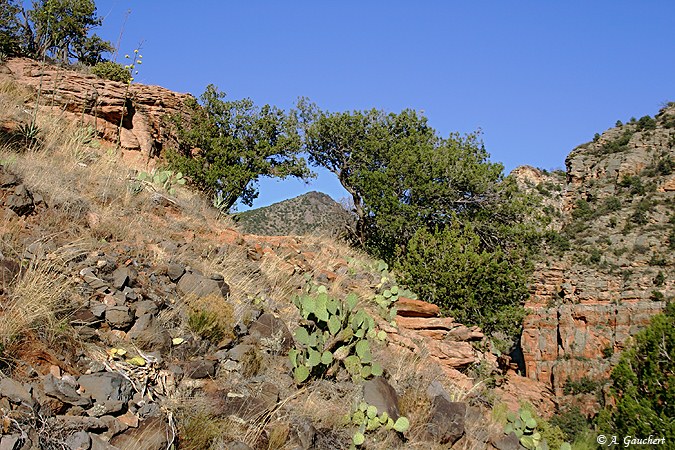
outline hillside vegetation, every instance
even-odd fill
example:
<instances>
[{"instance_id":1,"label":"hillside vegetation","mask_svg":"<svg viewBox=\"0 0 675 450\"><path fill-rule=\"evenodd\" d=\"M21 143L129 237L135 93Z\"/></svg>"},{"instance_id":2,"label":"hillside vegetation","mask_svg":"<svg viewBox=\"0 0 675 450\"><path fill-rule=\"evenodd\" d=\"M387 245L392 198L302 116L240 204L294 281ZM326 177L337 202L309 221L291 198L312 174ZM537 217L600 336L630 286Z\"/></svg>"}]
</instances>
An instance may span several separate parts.
<instances>
[{"instance_id":1,"label":"hillside vegetation","mask_svg":"<svg viewBox=\"0 0 675 450\"><path fill-rule=\"evenodd\" d=\"M233 218L242 231L253 234L264 235L301 235L316 234L334 236L344 235L349 228L353 228L355 220L352 215L328 195L313 191L297 197L264 207L254 209L236 214Z\"/></svg>"}]
</instances>

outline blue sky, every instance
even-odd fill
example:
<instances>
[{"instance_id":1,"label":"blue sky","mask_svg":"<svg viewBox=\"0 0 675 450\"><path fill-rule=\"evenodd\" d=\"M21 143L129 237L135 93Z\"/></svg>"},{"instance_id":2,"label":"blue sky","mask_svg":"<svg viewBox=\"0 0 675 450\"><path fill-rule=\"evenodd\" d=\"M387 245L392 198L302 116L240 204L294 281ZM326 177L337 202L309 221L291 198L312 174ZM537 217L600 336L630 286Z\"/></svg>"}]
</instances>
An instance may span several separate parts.
<instances>
[{"instance_id":1,"label":"blue sky","mask_svg":"<svg viewBox=\"0 0 675 450\"><path fill-rule=\"evenodd\" d=\"M675 100L675 1L570 0L562 1L337 1L255 1L97 0L96 5L105 25L96 32L116 44L122 31L120 54L130 53L142 42L143 65L136 81L198 95L212 82L233 99L249 97L259 104L267 103L291 109L299 96L306 96L328 111L376 108L397 112L405 108L423 110L439 133L483 131L483 139L493 161L501 161L508 171L524 163L549 169L564 167L565 157L572 149L621 120L655 114L664 102ZM346 195L332 175L323 173L309 185L296 181L262 180L256 206L262 206L312 190L322 190L337 199Z\"/></svg>"}]
</instances>

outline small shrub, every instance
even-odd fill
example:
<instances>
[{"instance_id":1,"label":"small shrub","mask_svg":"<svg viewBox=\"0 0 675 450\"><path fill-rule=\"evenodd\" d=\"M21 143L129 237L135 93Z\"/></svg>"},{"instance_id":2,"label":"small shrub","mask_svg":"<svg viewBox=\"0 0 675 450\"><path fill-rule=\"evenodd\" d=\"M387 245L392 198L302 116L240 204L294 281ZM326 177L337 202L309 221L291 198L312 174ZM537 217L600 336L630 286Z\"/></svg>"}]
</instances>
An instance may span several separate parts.
<instances>
[{"instance_id":1,"label":"small shrub","mask_svg":"<svg viewBox=\"0 0 675 450\"><path fill-rule=\"evenodd\" d=\"M603 210L606 212L612 212L620 210L622 205L621 201L618 197L614 196L610 196L610 197L605 198L603 202Z\"/></svg>"},{"instance_id":2,"label":"small shrub","mask_svg":"<svg viewBox=\"0 0 675 450\"><path fill-rule=\"evenodd\" d=\"M589 262L593 264L597 264L601 262L602 256L601 252L597 249L592 249L590 253L589 260Z\"/></svg>"},{"instance_id":3,"label":"small shrub","mask_svg":"<svg viewBox=\"0 0 675 450\"><path fill-rule=\"evenodd\" d=\"M571 249L571 245L569 239L561 234L557 232L552 230L548 230L544 235L544 239L552 248L556 250L560 253L562 253Z\"/></svg>"},{"instance_id":4,"label":"small shrub","mask_svg":"<svg viewBox=\"0 0 675 450\"><path fill-rule=\"evenodd\" d=\"M214 297L206 297L197 299L188 299L188 317L187 324L189 328L199 336L216 344L224 339L233 337L234 319L234 312L231 305L223 302Z\"/></svg>"},{"instance_id":5,"label":"small shrub","mask_svg":"<svg viewBox=\"0 0 675 450\"><path fill-rule=\"evenodd\" d=\"M601 386L601 382L591 379L587 377L583 377L578 380L568 380L565 384L563 391L565 395L590 394L597 393Z\"/></svg>"},{"instance_id":6,"label":"small shrub","mask_svg":"<svg viewBox=\"0 0 675 450\"><path fill-rule=\"evenodd\" d=\"M664 301L665 299L665 297L663 293L659 291L655 290L654 289L651 293L650 298L653 301Z\"/></svg>"},{"instance_id":7,"label":"small shrub","mask_svg":"<svg viewBox=\"0 0 675 450\"><path fill-rule=\"evenodd\" d=\"M644 195L646 192L646 188L643 184L641 178L638 176L626 176L617 184L621 187L628 188L631 195Z\"/></svg>"},{"instance_id":8,"label":"small shrub","mask_svg":"<svg viewBox=\"0 0 675 450\"><path fill-rule=\"evenodd\" d=\"M636 130L639 131L648 130L652 130L656 128L656 123L655 119L654 119L648 115L642 117L637 121L637 125Z\"/></svg>"},{"instance_id":9,"label":"small shrub","mask_svg":"<svg viewBox=\"0 0 675 450\"><path fill-rule=\"evenodd\" d=\"M581 412L580 408L577 406L571 406L551 417L550 421L551 425L559 427L562 431L567 441L576 441L580 435L590 428L590 425L587 419Z\"/></svg>"},{"instance_id":10,"label":"small shrub","mask_svg":"<svg viewBox=\"0 0 675 450\"><path fill-rule=\"evenodd\" d=\"M572 212L572 216L574 219L583 220L589 219L593 216L594 212L588 201L583 199L578 199L576 202L576 208Z\"/></svg>"},{"instance_id":11,"label":"small shrub","mask_svg":"<svg viewBox=\"0 0 675 450\"><path fill-rule=\"evenodd\" d=\"M608 142L603 145L598 151L599 154L604 154L615 153L624 151L628 149L628 144L634 132L627 128L617 139Z\"/></svg>"},{"instance_id":12,"label":"small shrub","mask_svg":"<svg viewBox=\"0 0 675 450\"><path fill-rule=\"evenodd\" d=\"M663 272L661 271L659 271L654 280L654 284L657 286L662 286L665 282L665 276Z\"/></svg>"},{"instance_id":13,"label":"small shrub","mask_svg":"<svg viewBox=\"0 0 675 450\"><path fill-rule=\"evenodd\" d=\"M100 62L92 67L91 72L95 75L101 78L113 81L121 82L127 84L131 82L131 73L120 64L112 61L106 61L104 62Z\"/></svg>"},{"instance_id":14,"label":"small shrub","mask_svg":"<svg viewBox=\"0 0 675 450\"><path fill-rule=\"evenodd\" d=\"M608 345L608 346L602 349L602 353L604 358L609 359L614 353L614 349L612 345Z\"/></svg>"}]
</instances>

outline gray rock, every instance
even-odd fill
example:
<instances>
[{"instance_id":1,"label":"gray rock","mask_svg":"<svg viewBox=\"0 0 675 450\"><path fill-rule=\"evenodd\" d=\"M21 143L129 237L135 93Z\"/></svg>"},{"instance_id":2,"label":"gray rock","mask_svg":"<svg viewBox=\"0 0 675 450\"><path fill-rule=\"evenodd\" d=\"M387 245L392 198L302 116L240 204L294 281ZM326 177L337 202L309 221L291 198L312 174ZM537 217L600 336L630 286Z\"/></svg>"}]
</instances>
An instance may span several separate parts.
<instances>
[{"instance_id":1,"label":"gray rock","mask_svg":"<svg viewBox=\"0 0 675 450\"><path fill-rule=\"evenodd\" d=\"M432 398L431 416L427 425L427 431L434 441L451 445L458 441L465 434L465 428L466 404L461 402L450 402L445 395L437 395Z\"/></svg>"},{"instance_id":2,"label":"gray rock","mask_svg":"<svg viewBox=\"0 0 675 450\"><path fill-rule=\"evenodd\" d=\"M97 435L89 433L91 440L91 446L90 450L120 450L120 448L111 445L102 439Z\"/></svg>"},{"instance_id":3,"label":"gray rock","mask_svg":"<svg viewBox=\"0 0 675 450\"><path fill-rule=\"evenodd\" d=\"M58 415L50 419L51 425L66 430L71 430L103 431L107 429L105 422L98 418L82 416Z\"/></svg>"},{"instance_id":4,"label":"gray rock","mask_svg":"<svg viewBox=\"0 0 675 450\"><path fill-rule=\"evenodd\" d=\"M14 403L22 403L30 406L34 404L33 399L28 389L21 383L10 378L3 378L0 382L0 397L5 397Z\"/></svg>"},{"instance_id":5,"label":"gray rock","mask_svg":"<svg viewBox=\"0 0 675 450\"><path fill-rule=\"evenodd\" d=\"M112 285L115 289L122 290L126 286L128 286L130 279L130 268L123 266L116 268L112 275L113 279Z\"/></svg>"},{"instance_id":6,"label":"gray rock","mask_svg":"<svg viewBox=\"0 0 675 450\"><path fill-rule=\"evenodd\" d=\"M116 306L109 306L106 308L105 319L113 328L124 329L128 328L133 322L133 318L128 307L115 305Z\"/></svg>"},{"instance_id":7,"label":"gray rock","mask_svg":"<svg viewBox=\"0 0 675 450\"><path fill-rule=\"evenodd\" d=\"M179 293L185 296L192 296L200 298L207 297L214 297L224 299L229 292L229 286L223 282L217 281L192 272L188 272L183 275L177 285L177 289Z\"/></svg>"},{"instance_id":8,"label":"gray rock","mask_svg":"<svg viewBox=\"0 0 675 450\"><path fill-rule=\"evenodd\" d=\"M100 318L102 318L106 310L106 305L102 303L95 303L91 305L90 304L89 309L95 317Z\"/></svg>"},{"instance_id":9,"label":"gray rock","mask_svg":"<svg viewBox=\"0 0 675 450\"><path fill-rule=\"evenodd\" d=\"M17 450L21 449L23 444L23 440L20 435L16 435L4 435L0 436L0 450Z\"/></svg>"},{"instance_id":10,"label":"gray rock","mask_svg":"<svg viewBox=\"0 0 675 450\"><path fill-rule=\"evenodd\" d=\"M227 352L227 356L232 360L237 362L241 361L243 357L250 349L254 348L254 346L249 344L238 344L231 349Z\"/></svg>"},{"instance_id":11,"label":"gray rock","mask_svg":"<svg viewBox=\"0 0 675 450\"><path fill-rule=\"evenodd\" d=\"M493 446L498 450L521 450L524 448L520 444L519 438L513 433L509 433L511 434L505 436L501 436L497 438L492 440Z\"/></svg>"},{"instance_id":12,"label":"gray rock","mask_svg":"<svg viewBox=\"0 0 675 450\"><path fill-rule=\"evenodd\" d=\"M0 187L5 188L15 186L19 184L20 182L19 178L14 174L9 172L0 164Z\"/></svg>"},{"instance_id":13,"label":"gray rock","mask_svg":"<svg viewBox=\"0 0 675 450\"><path fill-rule=\"evenodd\" d=\"M91 447L91 438L87 432L83 431L79 431L71 435L66 438L65 442L70 450L89 450Z\"/></svg>"},{"instance_id":14,"label":"gray rock","mask_svg":"<svg viewBox=\"0 0 675 450\"><path fill-rule=\"evenodd\" d=\"M134 301L138 299L138 294L135 289L128 287L130 286L125 286L122 291L122 292L127 300L129 300Z\"/></svg>"},{"instance_id":15,"label":"gray rock","mask_svg":"<svg viewBox=\"0 0 675 450\"><path fill-rule=\"evenodd\" d=\"M167 351L171 345L171 337L169 333L156 319L154 315L146 313L137 320L127 334L127 337L136 343L142 350L155 351L162 353Z\"/></svg>"},{"instance_id":16,"label":"gray rock","mask_svg":"<svg viewBox=\"0 0 675 450\"><path fill-rule=\"evenodd\" d=\"M148 300L143 300L145 301L136 302L134 306L135 306L135 316L138 318L146 314L157 315L159 309L157 305L154 301Z\"/></svg>"},{"instance_id":17,"label":"gray rock","mask_svg":"<svg viewBox=\"0 0 675 450\"><path fill-rule=\"evenodd\" d=\"M308 418L302 418L297 425L297 430L298 439L300 442L302 450L307 450L315 448L316 429Z\"/></svg>"},{"instance_id":18,"label":"gray rock","mask_svg":"<svg viewBox=\"0 0 675 450\"><path fill-rule=\"evenodd\" d=\"M105 292L109 287L108 283L107 283L95 275L94 270L90 268L85 268L80 271L80 274L88 285L95 290L101 292Z\"/></svg>"},{"instance_id":19,"label":"gray rock","mask_svg":"<svg viewBox=\"0 0 675 450\"><path fill-rule=\"evenodd\" d=\"M81 397L77 392L76 386L66 378L59 379L48 373L43 379L43 388L46 395L56 398L62 402L67 404L85 407L88 407L91 403L90 399Z\"/></svg>"},{"instance_id":20,"label":"gray rock","mask_svg":"<svg viewBox=\"0 0 675 450\"><path fill-rule=\"evenodd\" d=\"M187 377L194 379L201 379L209 377L214 377L216 372L216 363L217 362L203 359L198 360L190 361L185 365L184 372Z\"/></svg>"},{"instance_id":21,"label":"gray rock","mask_svg":"<svg viewBox=\"0 0 675 450\"><path fill-rule=\"evenodd\" d=\"M280 319L269 313L264 313L254 322L249 326L249 336L255 339L265 347L278 354L287 353L294 344L293 337L285 323Z\"/></svg>"},{"instance_id":22,"label":"gray rock","mask_svg":"<svg viewBox=\"0 0 675 450\"><path fill-rule=\"evenodd\" d=\"M26 216L32 213L35 207L31 193L26 188L22 183L15 188L13 194L9 195L5 200L5 206L12 210L15 213L20 216Z\"/></svg>"},{"instance_id":23,"label":"gray rock","mask_svg":"<svg viewBox=\"0 0 675 450\"><path fill-rule=\"evenodd\" d=\"M167 275L172 282L176 283L182 277L185 272L185 269L183 265L176 263L170 263L167 268Z\"/></svg>"},{"instance_id":24,"label":"gray rock","mask_svg":"<svg viewBox=\"0 0 675 450\"><path fill-rule=\"evenodd\" d=\"M115 401L128 402L132 396L132 386L130 382L120 374L115 372L106 372L87 375L83 375L79 377L78 381L85 394L89 396L97 402L102 403L111 400Z\"/></svg>"},{"instance_id":25,"label":"gray rock","mask_svg":"<svg viewBox=\"0 0 675 450\"><path fill-rule=\"evenodd\" d=\"M122 449L149 450L165 449L168 445L168 437L172 435L168 426L161 417L153 417L146 420L137 428L132 428L117 436L115 436L109 443Z\"/></svg>"},{"instance_id":26,"label":"gray rock","mask_svg":"<svg viewBox=\"0 0 675 450\"><path fill-rule=\"evenodd\" d=\"M86 411L88 416L95 417L99 417L107 415L114 414L121 412L125 407L127 403L120 401L115 401L111 400L100 403L96 403L93 407Z\"/></svg>"},{"instance_id":27,"label":"gray rock","mask_svg":"<svg viewBox=\"0 0 675 450\"><path fill-rule=\"evenodd\" d=\"M138 409L137 414L140 418L159 417L161 414L161 409L157 403L146 403Z\"/></svg>"},{"instance_id":28,"label":"gray rock","mask_svg":"<svg viewBox=\"0 0 675 450\"><path fill-rule=\"evenodd\" d=\"M386 411L391 418L397 420L400 414L398 407L398 396L393 387L389 384L387 380L382 377L376 377L365 382L363 387L364 399L369 405L374 405L377 409L379 414Z\"/></svg>"}]
</instances>

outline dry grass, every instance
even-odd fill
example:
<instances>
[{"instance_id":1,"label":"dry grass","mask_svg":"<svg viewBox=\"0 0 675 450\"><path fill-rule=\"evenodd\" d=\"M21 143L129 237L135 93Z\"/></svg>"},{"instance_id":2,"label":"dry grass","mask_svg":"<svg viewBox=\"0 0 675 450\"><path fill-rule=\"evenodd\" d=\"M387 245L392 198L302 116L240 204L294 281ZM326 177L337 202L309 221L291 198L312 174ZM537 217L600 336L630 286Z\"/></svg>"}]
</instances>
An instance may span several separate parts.
<instances>
[{"instance_id":1,"label":"dry grass","mask_svg":"<svg viewBox=\"0 0 675 450\"><path fill-rule=\"evenodd\" d=\"M6 304L1 305L0 318L0 345L8 351L17 340L28 333L35 332L49 341L56 336L61 325L56 315L65 310L67 303L67 296L69 289L69 282L54 262L41 262L31 264L18 280L14 286Z\"/></svg>"}]
</instances>

